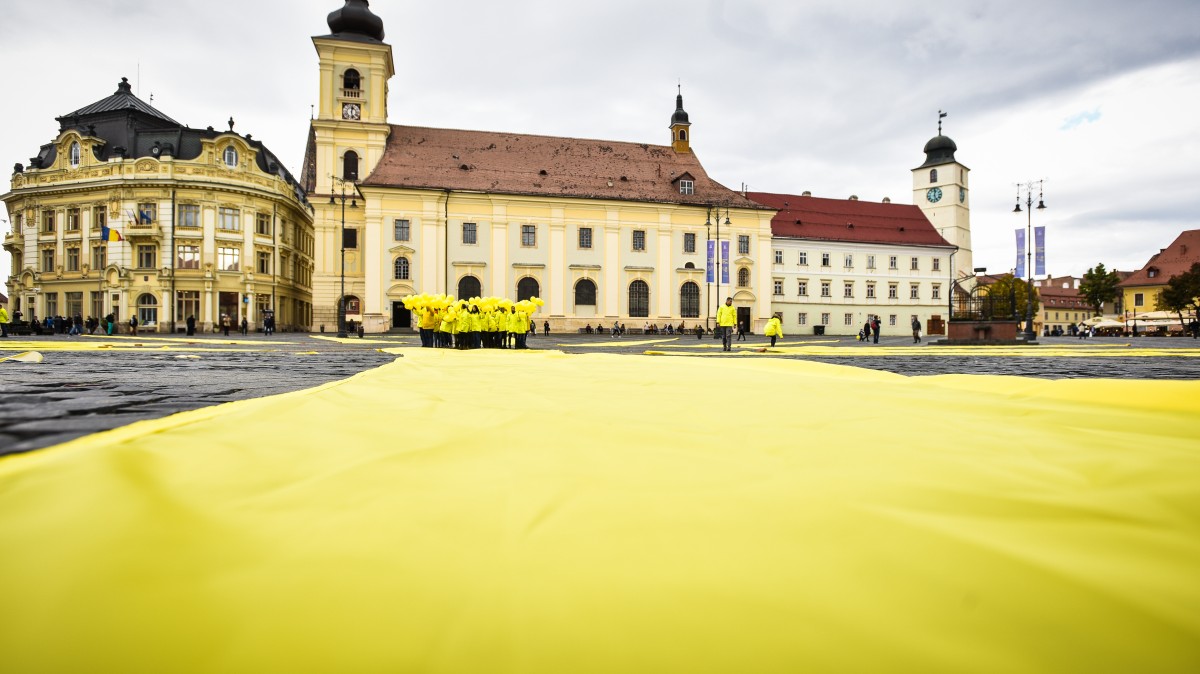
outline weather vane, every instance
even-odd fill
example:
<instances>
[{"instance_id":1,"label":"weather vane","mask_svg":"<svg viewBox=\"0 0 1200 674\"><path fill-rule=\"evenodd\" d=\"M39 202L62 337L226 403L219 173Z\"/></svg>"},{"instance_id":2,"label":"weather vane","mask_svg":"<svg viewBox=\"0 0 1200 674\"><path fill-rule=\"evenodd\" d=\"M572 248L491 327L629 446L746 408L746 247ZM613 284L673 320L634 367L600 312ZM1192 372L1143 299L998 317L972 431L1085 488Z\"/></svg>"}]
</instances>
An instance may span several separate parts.
<instances>
[{"instance_id":1,"label":"weather vane","mask_svg":"<svg viewBox=\"0 0 1200 674\"><path fill-rule=\"evenodd\" d=\"M948 113L938 110L938 136L942 135L942 118L948 117Z\"/></svg>"}]
</instances>

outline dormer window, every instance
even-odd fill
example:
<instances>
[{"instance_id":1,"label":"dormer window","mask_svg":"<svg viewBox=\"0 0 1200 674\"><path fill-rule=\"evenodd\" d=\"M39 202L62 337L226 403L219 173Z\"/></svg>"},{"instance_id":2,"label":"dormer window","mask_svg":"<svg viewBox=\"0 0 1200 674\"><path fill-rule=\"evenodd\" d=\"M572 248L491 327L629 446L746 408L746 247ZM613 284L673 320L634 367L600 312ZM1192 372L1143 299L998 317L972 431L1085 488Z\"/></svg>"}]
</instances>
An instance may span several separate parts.
<instances>
[{"instance_id":1,"label":"dormer window","mask_svg":"<svg viewBox=\"0 0 1200 674\"><path fill-rule=\"evenodd\" d=\"M1147 274L1149 278L1154 278L1158 276L1158 269L1154 268L1150 268L1147 270Z\"/></svg>"},{"instance_id":2,"label":"dormer window","mask_svg":"<svg viewBox=\"0 0 1200 674\"><path fill-rule=\"evenodd\" d=\"M694 194L694 180L681 179L679 182L680 195L690 195Z\"/></svg>"},{"instance_id":3,"label":"dormer window","mask_svg":"<svg viewBox=\"0 0 1200 674\"><path fill-rule=\"evenodd\" d=\"M358 71L354 69L349 69L345 71L343 78L343 88L349 90L356 90L360 89L360 75Z\"/></svg>"},{"instance_id":4,"label":"dormer window","mask_svg":"<svg viewBox=\"0 0 1200 674\"><path fill-rule=\"evenodd\" d=\"M224 151L223 156L223 160L226 165L231 168L235 168L238 164L238 154L236 150L233 146L228 146Z\"/></svg>"},{"instance_id":5,"label":"dormer window","mask_svg":"<svg viewBox=\"0 0 1200 674\"><path fill-rule=\"evenodd\" d=\"M72 142L72 143L69 149L69 159L71 167L77 167L80 163L80 146L78 142Z\"/></svg>"}]
</instances>

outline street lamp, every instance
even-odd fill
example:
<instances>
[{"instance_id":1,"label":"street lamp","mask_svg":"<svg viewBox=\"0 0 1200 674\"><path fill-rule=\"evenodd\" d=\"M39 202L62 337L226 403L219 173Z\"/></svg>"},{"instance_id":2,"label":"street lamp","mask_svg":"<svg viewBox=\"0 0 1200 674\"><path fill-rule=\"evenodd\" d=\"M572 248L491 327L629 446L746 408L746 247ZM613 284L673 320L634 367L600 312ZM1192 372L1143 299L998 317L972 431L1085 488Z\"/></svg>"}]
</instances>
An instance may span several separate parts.
<instances>
[{"instance_id":1,"label":"street lamp","mask_svg":"<svg viewBox=\"0 0 1200 674\"><path fill-rule=\"evenodd\" d=\"M330 196L330 205L337 205L340 199L341 209L341 225L340 229L341 239L340 284L340 290L337 313L338 319L338 338L347 338L345 295L345 213L347 196L346 191L347 184L354 186L353 181L331 176L335 184L340 187L340 195L336 194ZM350 208L357 208L357 201L352 194Z\"/></svg>"},{"instance_id":2,"label":"street lamp","mask_svg":"<svg viewBox=\"0 0 1200 674\"><path fill-rule=\"evenodd\" d=\"M1034 296L1032 280L1033 270L1033 243L1031 226L1032 206L1032 192L1035 184L1032 180L1023 185L1017 184L1017 190L1016 205L1013 212L1018 213L1022 212L1020 195L1023 187L1026 195L1027 230L1026 234L1027 262L1028 301L1026 312L1026 325L1022 337L1028 342L1034 341L1036 337L1033 328L1033 300ZM1036 182L1039 194L1036 210L1044 210L1046 207L1043 200L1042 179Z\"/></svg>"},{"instance_id":3,"label":"street lamp","mask_svg":"<svg viewBox=\"0 0 1200 674\"><path fill-rule=\"evenodd\" d=\"M706 207L706 227L710 232L714 219L716 226L716 243L713 247L713 274L716 280L717 288L717 303L721 305L721 278L720 274L722 270L720 252L721 233L720 235L721 219L720 207L715 205ZM706 327L711 327L707 325L711 310L711 294L705 293L710 295L706 299ZM728 206L725 211L725 225L731 225Z\"/></svg>"}]
</instances>

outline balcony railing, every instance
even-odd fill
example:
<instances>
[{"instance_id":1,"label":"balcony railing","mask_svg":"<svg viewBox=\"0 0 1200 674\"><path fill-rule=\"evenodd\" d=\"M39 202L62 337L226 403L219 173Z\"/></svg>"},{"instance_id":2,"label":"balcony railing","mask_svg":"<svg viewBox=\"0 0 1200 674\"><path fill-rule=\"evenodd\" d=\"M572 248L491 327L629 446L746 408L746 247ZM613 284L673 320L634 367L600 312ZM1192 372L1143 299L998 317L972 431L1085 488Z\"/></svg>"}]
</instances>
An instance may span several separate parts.
<instances>
[{"instance_id":1,"label":"balcony railing","mask_svg":"<svg viewBox=\"0 0 1200 674\"><path fill-rule=\"evenodd\" d=\"M343 88L341 94L343 98L354 99L359 99L363 98L363 91L360 89L351 89Z\"/></svg>"}]
</instances>

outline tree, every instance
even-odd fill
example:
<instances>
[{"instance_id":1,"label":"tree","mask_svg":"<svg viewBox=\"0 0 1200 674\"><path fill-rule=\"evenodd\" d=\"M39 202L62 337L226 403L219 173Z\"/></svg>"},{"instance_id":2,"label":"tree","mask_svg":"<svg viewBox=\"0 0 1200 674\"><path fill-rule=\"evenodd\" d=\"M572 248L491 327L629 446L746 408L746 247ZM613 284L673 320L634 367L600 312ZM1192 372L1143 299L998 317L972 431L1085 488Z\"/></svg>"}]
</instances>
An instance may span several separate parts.
<instances>
[{"instance_id":1,"label":"tree","mask_svg":"<svg viewBox=\"0 0 1200 674\"><path fill-rule=\"evenodd\" d=\"M992 309L992 316L996 319L1014 318L1024 320L1029 297L1028 284L1023 280L1010 275L1004 275L993 283L987 286L987 293ZM1033 309L1032 313L1035 317L1040 309L1040 302L1035 289Z\"/></svg>"},{"instance_id":2,"label":"tree","mask_svg":"<svg viewBox=\"0 0 1200 674\"><path fill-rule=\"evenodd\" d=\"M1089 268L1083 276L1079 291L1098 316L1100 314L1104 303L1113 301L1117 298L1119 277L1115 271L1106 270L1104 265L1100 263L1093 268Z\"/></svg>"},{"instance_id":3,"label":"tree","mask_svg":"<svg viewBox=\"0 0 1200 674\"><path fill-rule=\"evenodd\" d=\"M1180 319L1181 325L1187 328L1183 313L1190 310L1194 318L1200 310L1200 262L1193 263L1188 271L1172 277L1168 282L1166 288L1159 293L1156 303L1156 309L1176 312Z\"/></svg>"}]
</instances>

